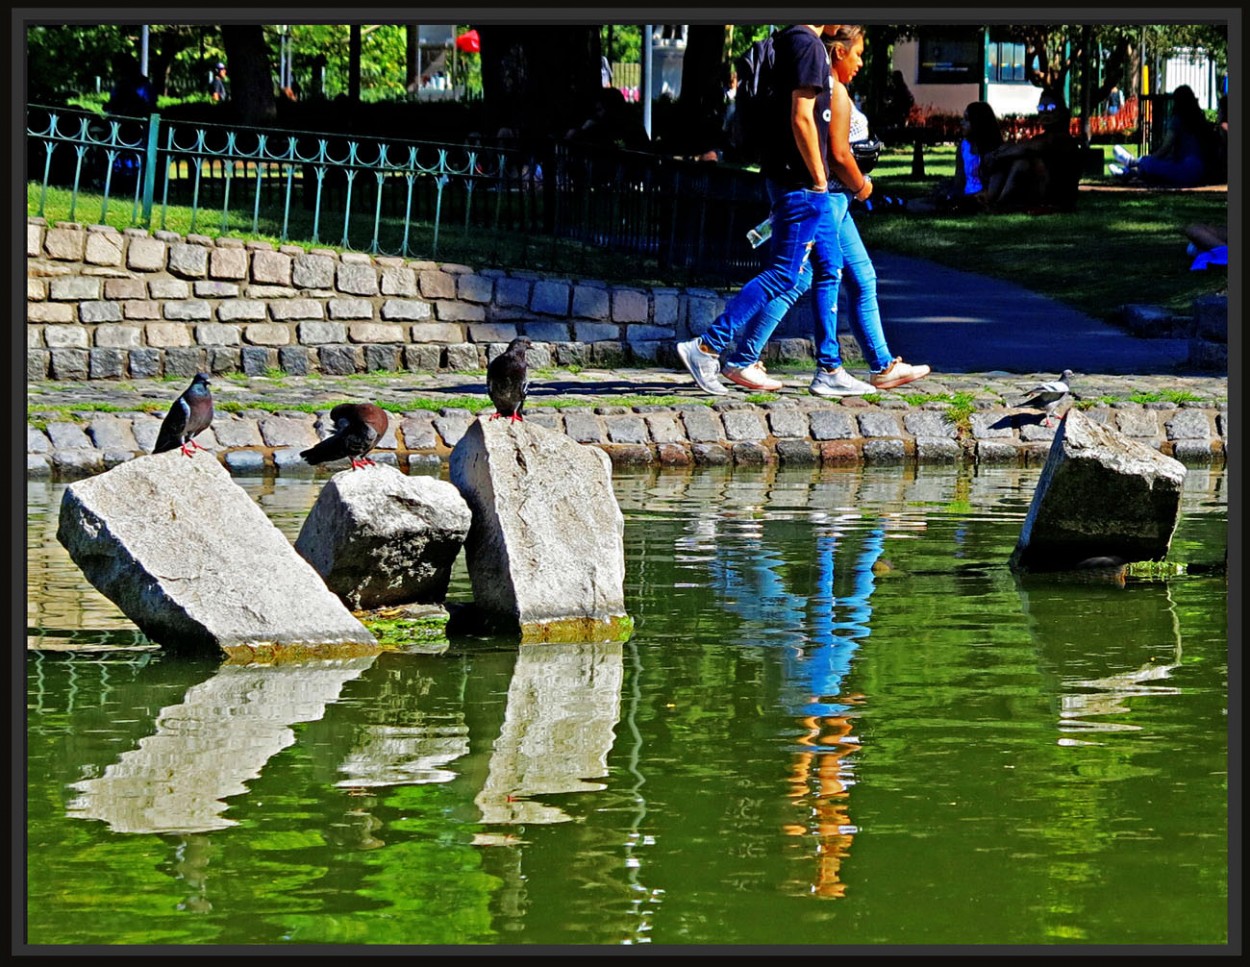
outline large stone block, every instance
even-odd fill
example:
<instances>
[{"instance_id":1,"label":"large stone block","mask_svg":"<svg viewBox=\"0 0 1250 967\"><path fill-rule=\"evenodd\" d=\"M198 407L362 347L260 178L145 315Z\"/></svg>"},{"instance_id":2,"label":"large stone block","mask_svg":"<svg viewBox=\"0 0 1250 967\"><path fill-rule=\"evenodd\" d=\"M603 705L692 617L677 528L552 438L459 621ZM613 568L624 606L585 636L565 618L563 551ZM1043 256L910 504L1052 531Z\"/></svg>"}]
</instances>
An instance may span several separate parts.
<instances>
[{"instance_id":1,"label":"large stone block","mask_svg":"<svg viewBox=\"0 0 1250 967\"><path fill-rule=\"evenodd\" d=\"M473 511L473 523L464 547L477 615L499 631L519 631L523 641L568 640L614 640L628 635L630 624L624 605L623 517L612 488L610 459L598 448L579 445L564 435L537 425L478 419L471 424L450 455L450 476Z\"/></svg>"},{"instance_id":2,"label":"large stone block","mask_svg":"<svg viewBox=\"0 0 1250 967\"><path fill-rule=\"evenodd\" d=\"M90 583L110 600L153 641L172 649L219 649L234 657L264 656L333 657L377 652L375 637L357 621L253 499L231 479L227 470L211 454L197 453L191 459L176 450L137 458L67 487L61 505L57 537Z\"/></svg>"},{"instance_id":3,"label":"large stone block","mask_svg":"<svg viewBox=\"0 0 1250 967\"><path fill-rule=\"evenodd\" d=\"M391 467L378 466L354 470L343 470L333 476L322 489L295 542L295 548L325 580L327 586L353 609L368 609L412 603L442 603L448 587L452 566L467 536L472 518L467 504L454 485L428 476L408 476Z\"/></svg>"},{"instance_id":4,"label":"large stone block","mask_svg":"<svg viewBox=\"0 0 1250 967\"><path fill-rule=\"evenodd\" d=\"M1012 570L1055 571L1165 558L1179 518L1181 493L1186 472L1184 464L1071 408L1062 419L1053 440L1018 541L1009 561Z\"/></svg>"}]
</instances>

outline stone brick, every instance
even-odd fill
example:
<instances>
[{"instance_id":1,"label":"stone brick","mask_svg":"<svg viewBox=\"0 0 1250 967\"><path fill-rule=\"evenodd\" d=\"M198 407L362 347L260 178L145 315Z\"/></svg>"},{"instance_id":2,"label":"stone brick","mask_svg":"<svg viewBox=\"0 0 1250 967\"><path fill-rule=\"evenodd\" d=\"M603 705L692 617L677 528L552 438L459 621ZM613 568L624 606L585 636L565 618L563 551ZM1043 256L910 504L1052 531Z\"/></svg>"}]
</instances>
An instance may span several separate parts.
<instances>
[{"instance_id":1,"label":"stone brick","mask_svg":"<svg viewBox=\"0 0 1250 967\"><path fill-rule=\"evenodd\" d=\"M944 413L934 412L913 412L903 416L903 423L906 430L916 438L956 438L958 434L957 427L948 419Z\"/></svg>"},{"instance_id":2,"label":"stone brick","mask_svg":"<svg viewBox=\"0 0 1250 967\"><path fill-rule=\"evenodd\" d=\"M49 292L50 298L55 301L71 301L98 300L102 297L103 285L102 279L77 276L69 276L51 279Z\"/></svg>"},{"instance_id":3,"label":"stone brick","mask_svg":"<svg viewBox=\"0 0 1250 967\"><path fill-rule=\"evenodd\" d=\"M145 325L145 334L148 345L152 347L168 348L173 347L190 347L193 343L191 329L188 325L161 322Z\"/></svg>"},{"instance_id":4,"label":"stone brick","mask_svg":"<svg viewBox=\"0 0 1250 967\"><path fill-rule=\"evenodd\" d=\"M401 267L389 267L381 270L379 282L381 295L388 296L411 297L418 295L418 290L415 271L409 268Z\"/></svg>"},{"instance_id":5,"label":"stone brick","mask_svg":"<svg viewBox=\"0 0 1250 967\"><path fill-rule=\"evenodd\" d=\"M52 348L49 352L49 376L55 380L82 380L88 378L88 354L86 349L74 348Z\"/></svg>"},{"instance_id":6,"label":"stone brick","mask_svg":"<svg viewBox=\"0 0 1250 967\"><path fill-rule=\"evenodd\" d=\"M429 303L414 299L387 299L381 306L379 315L383 321L418 321L432 318L432 308Z\"/></svg>"},{"instance_id":7,"label":"stone brick","mask_svg":"<svg viewBox=\"0 0 1250 967\"><path fill-rule=\"evenodd\" d=\"M239 294L239 287L236 283L214 280L196 281L193 286L194 295L200 298L223 299L235 299Z\"/></svg>"},{"instance_id":8,"label":"stone brick","mask_svg":"<svg viewBox=\"0 0 1250 967\"><path fill-rule=\"evenodd\" d=\"M203 246L184 243L175 243L170 246L168 258L168 268L171 273L186 278L205 278L208 273L208 256L209 250Z\"/></svg>"},{"instance_id":9,"label":"stone brick","mask_svg":"<svg viewBox=\"0 0 1250 967\"><path fill-rule=\"evenodd\" d=\"M700 335L710 327L718 315L720 306L718 300L713 297L700 297L688 296L686 303L686 329L692 335Z\"/></svg>"},{"instance_id":10,"label":"stone brick","mask_svg":"<svg viewBox=\"0 0 1250 967\"><path fill-rule=\"evenodd\" d=\"M128 268L137 271L160 271L164 269L168 251L168 247L165 242L152 238L131 238L127 246L126 263Z\"/></svg>"},{"instance_id":11,"label":"stone brick","mask_svg":"<svg viewBox=\"0 0 1250 967\"><path fill-rule=\"evenodd\" d=\"M268 300L294 299L300 295L300 291L292 287L260 284L248 284L242 292L243 296L253 299Z\"/></svg>"},{"instance_id":12,"label":"stone brick","mask_svg":"<svg viewBox=\"0 0 1250 967\"><path fill-rule=\"evenodd\" d=\"M89 363L89 377L93 379L122 378L125 374L126 353L120 349L114 348L95 348L90 350Z\"/></svg>"},{"instance_id":13,"label":"stone brick","mask_svg":"<svg viewBox=\"0 0 1250 967\"><path fill-rule=\"evenodd\" d=\"M606 323L573 322L574 341L584 343L591 343L608 340L617 340L620 336L620 327L614 324Z\"/></svg>"},{"instance_id":14,"label":"stone brick","mask_svg":"<svg viewBox=\"0 0 1250 967\"><path fill-rule=\"evenodd\" d=\"M379 292L379 283L377 270L370 264L361 264L341 263L338 267L336 273L336 286L339 291L352 295L367 296L376 296Z\"/></svg>"},{"instance_id":15,"label":"stone brick","mask_svg":"<svg viewBox=\"0 0 1250 967\"><path fill-rule=\"evenodd\" d=\"M48 295L48 284L47 280L41 279L33 279L28 277L26 284L26 297L28 302L35 302L47 300Z\"/></svg>"},{"instance_id":16,"label":"stone brick","mask_svg":"<svg viewBox=\"0 0 1250 967\"><path fill-rule=\"evenodd\" d=\"M43 241L45 230L45 226L27 223L27 245L26 254L28 258L37 258L43 253Z\"/></svg>"},{"instance_id":17,"label":"stone brick","mask_svg":"<svg viewBox=\"0 0 1250 967\"><path fill-rule=\"evenodd\" d=\"M611 309L610 294L606 288L590 285L581 284L574 286L572 298L572 317L597 321L609 320Z\"/></svg>"},{"instance_id":18,"label":"stone brick","mask_svg":"<svg viewBox=\"0 0 1250 967\"><path fill-rule=\"evenodd\" d=\"M548 321L549 322L527 322L524 326L524 334L534 342L543 342L548 343L569 341L570 331L568 324Z\"/></svg>"},{"instance_id":19,"label":"stone brick","mask_svg":"<svg viewBox=\"0 0 1250 967\"><path fill-rule=\"evenodd\" d=\"M26 326L27 346L28 349L35 349L44 347L43 332L42 328L35 326Z\"/></svg>"},{"instance_id":20,"label":"stone brick","mask_svg":"<svg viewBox=\"0 0 1250 967\"><path fill-rule=\"evenodd\" d=\"M732 441L758 442L767 438L768 434L761 414L754 410L736 410L723 413L721 417L725 430L725 439Z\"/></svg>"},{"instance_id":21,"label":"stone brick","mask_svg":"<svg viewBox=\"0 0 1250 967\"><path fill-rule=\"evenodd\" d=\"M354 343L403 343L405 331L403 326L374 323L353 323L347 327L349 340Z\"/></svg>"},{"instance_id":22,"label":"stone brick","mask_svg":"<svg viewBox=\"0 0 1250 967\"><path fill-rule=\"evenodd\" d=\"M47 257L58 260L71 261L82 261L84 257L86 237L85 232L78 228L69 228L58 226L47 229L43 243L43 252Z\"/></svg>"},{"instance_id":23,"label":"stone brick","mask_svg":"<svg viewBox=\"0 0 1250 967\"><path fill-rule=\"evenodd\" d=\"M304 289L331 289L334 284L336 260L328 256L310 253L293 257L291 281L294 286Z\"/></svg>"},{"instance_id":24,"label":"stone brick","mask_svg":"<svg viewBox=\"0 0 1250 967\"><path fill-rule=\"evenodd\" d=\"M501 344L507 344L519 334L515 325L486 324L487 323L472 325L468 327L470 339L475 343L482 344L496 343Z\"/></svg>"},{"instance_id":25,"label":"stone brick","mask_svg":"<svg viewBox=\"0 0 1250 967\"><path fill-rule=\"evenodd\" d=\"M297 298L269 303L269 310L271 318L275 321L288 321L303 320L318 321L324 319L324 306L320 301L312 299ZM303 328L301 324L301 333Z\"/></svg>"},{"instance_id":26,"label":"stone brick","mask_svg":"<svg viewBox=\"0 0 1250 967\"><path fill-rule=\"evenodd\" d=\"M1132 437L1147 438L1154 441L1159 435L1159 425L1158 418L1155 412L1139 409L1115 411L1113 425L1118 427L1119 431L1126 436Z\"/></svg>"},{"instance_id":27,"label":"stone brick","mask_svg":"<svg viewBox=\"0 0 1250 967\"><path fill-rule=\"evenodd\" d=\"M636 289L620 288L612 291L612 318L615 323L645 323L649 321L650 315L649 299L646 293Z\"/></svg>"},{"instance_id":28,"label":"stone brick","mask_svg":"<svg viewBox=\"0 0 1250 967\"><path fill-rule=\"evenodd\" d=\"M265 285L289 286L293 285L293 261L291 256L280 252L264 251L254 251L251 255L251 263L250 280L255 283Z\"/></svg>"},{"instance_id":29,"label":"stone brick","mask_svg":"<svg viewBox=\"0 0 1250 967\"><path fill-rule=\"evenodd\" d=\"M398 345L390 344L366 344L363 353L364 367L367 372L378 371L395 371L399 369L399 363L401 356L401 349Z\"/></svg>"},{"instance_id":30,"label":"stone brick","mask_svg":"<svg viewBox=\"0 0 1250 967\"><path fill-rule=\"evenodd\" d=\"M457 277L457 294L460 299L470 302L485 304L491 301L494 289L494 283L492 279L476 274L471 274Z\"/></svg>"},{"instance_id":31,"label":"stone brick","mask_svg":"<svg viewBox=\"0 0 1250 967\"><path fill-rule=\"evenodd\" d=\"M163 306L163 314L166 319L177 321L198 321L212 319L212 308L206 300L191 299L183 301L166 301Z\"/></svg>"},{"instance_id":32,"label":"stone brick","mask_svg":"<svg viewBox=\"0 0 1250 967\"><path fill-rule=\"evenodd\" d=\"M576 408L568 408L563 411L565 426L565 433L578 443L604 443L604 436L603 427L598 417L589 411Z\"/></svg>"},{"instance_id":33,"label":"stone brick","mask_svg":"<svg viewBox=\"0 0 1250 967\"><path fill-rule=\"evenodd\" d=\"M477 345L467 343L459 343L446 346L446 364L448 369L453 371L476 370L482 368L483 364L480 358Z\"/></svg>"},{"instance_id":34,"label":"stone brick","mask_svg":"<svg viewBox=\"0 0 1250 967\"><path fill-rule=\"evenodd\" d=\"M114 322L119 322L122 318L122 308L117 302L107 301L85 301L80 303L79 310L80 319L83 323L94 324Z\"/></svg>"},{"instance_id":35,"label":"stone brick","mask_svg":"<svg viewBox=\"0 0 1250 967\"><path fill-rule=\"evenodd\" d=\"M220 322L251 321L262 321L267 319L268 307L266 302L260 300L246 299L232 299L219 304L217 311L217 316Z\"/></svg>"},{"instance_id":36,"label":"stone brick","mask_svg":"<svg viewBox=\"0 0 1250 967\"><path fill-rule=\"evenodd\" d=\"M122 236L116 232L89 232L86 237L84 259L88 264L106 266L121 265L123 254Z\"/></svg>"},{"instance_id":37,"label":"stone brick","mask_svg":"<svg viewBox=\"0 0 1250 967\"><path fill-rule=\"evenodd\" d=\"M515 306L528 308L530 292L533 284L531 280L516 278L500 278L496 280L494 301L497 306Z\"/></svg>"},{"instance_id":38,"label":"stone brick","mask_svg":"<svg viewBox=\"0 0 1250 967\"><path fill-rule=\"evenodd\" d=\"M26 315L28 323L35 324L48 324L71 323L77 321L77 315L76 306L68 303L38 303L36 304L28 305Z\"/></svg>"},{"instance_id":39,"label":"stone brick","mask_svg":"<svg viewBox=\"0 0 1250 967\"><path fill-rule=\"evenodd\" d=\"M851 414L831 409L815 409L810 412L809 419L811 437L818 441L848 440L856 436L856 422Z\"/></svg>"},{"instance_id":40,"label":"stone brick","mask_svg":"<svg viewBox=\"0 0 1250 967\"><path fill-rule=\"evenodd\" d=\"M625 327L626 340L631 343L640 342L660 342L673 341L676 337L676 331L672 328L655 326L643 324L632 324Z\"/></svg>"},{"instance_id":41,"label":"stone brick","mask_svg":"<svg viewBox=\"0 0 1250 967\"><path fill-rule=\"evenodd\" d=\"M241 248L222 248L218 247L210 251L208 273L211 279L241 281L248 279L248 271L249 259L247 252Z\"/></svg>"},{"instance_id":42,"label":"stone brick","mask_svg":"<svg viewBox=\"0 0 1250 967\"><path fill-rule=\"evenodd\" d=\"M717 442L726 438L720 415L707 407L697 406L681 408L680 413L686 432L686 438L693 443L704 443Z\"/></svg>"},{"instance_id":43,"label":"stone brick","mask_svg":"<svg viewBox=\"0 0 1250 967\"><path fill-rule=\"evenodd\" d=\"M609 440L614 443L623 444L645 444L650 442L646 424L642 417L634 415L604 416L603 421Z\"/></svg>"},{"instance_id":44,"label":"stone brick","mask_svg":"<svg viewBox=\"0 0 1250 967\"><path fill-rule=\"evenodd\" d=\"M308 375L312 370L309 350L301 346L289 346L280 348L278 352L279 365L284 372L296 376Z\"/></svg>"},{"instance_id":45,"label":"stone brick","mask_svg":"<svg viewBox=\"0 0 1250 967\"><path fill-rule=\"evenodd\" d=\"M464 303L457 301L442 301L435 303L435 312L438 319L445 322L455 322L459 321L474 322L484 321L486 317L486 308L481 305Z\"/></svg>"},{"instance_id":46,"label":"stone brick","mask_svg":"<svg viewBox=\"0 0 1250 967\"><path fill-rule=\"evenodd\" d=\"M244 326L242 335L245 341L250 344L261 346L281 346L290 344L292 336L290 328L284 325L273 323L256 323Z\"/></svg>"},{"instance_id":47,"label":"stone brick","mask_svg":"<svg viewBox=\"0 0 1250 967\"><path fill-rule=\"evenodd\" d=\"M421 295L426 299L456 299L456 277L440 270L423 270L418 273L419 287Z\"/></svg>"},{"instance_id":48,"label":"stone brick","mask_svg":"<svg viewBox=\"0 0 1250 967\"><path fill-rule=\"evenodd\" d=\"M530 303L531 310L537 313L564 317L569 314L570 307L571 287L568 282L553 280L538 280L534 285Z\"/></svg>"},{"instance_id":49,"label":"stone brick","mask_svg":"<svg viewBox=\"0 0 1250 967\"><path fill-rule=\"evenodd\" d=\"M128 363L130 375L135 378L154 378L160 376L162 371L163 357L161 350L153 348L138 348L130 351L128 357Z\"/></svg>"},{"instance_id":50,"label":"stone brick","mask_svg":"<svg viewBox=\"0 0 1250 967\"><path fill-rule=\"evenodd\" d=\"M343 299L339 298L332 298L327 301L326 305L330 319L356 320L373 318L373 303L366 299L360 298Z\"/></svg>"},{"instance_id":51,"label":"stone brick","mask_svg":"<svg viewBox=\"0 0 1250 967\"><path fill-rule=\"evenodd\" d=\"M1168 440L1209 440L1212 436L1211 424L1206 412L1199 410L1189 410L1183 409L1176 412L1173 417L1164 423Z\"/></svg>"},{"instance_id":52,"label":"stone brick","mask_svg":"<svg viewBox=\"0 0 1250 967\"><path fill-rule=\"evenodd\" d=\"M417 345L409 344L404 347L404 365L407 370L421 372L437 372L440 368L442 353L441 347L437 345Z\"/></svg>"},{"instance_id":53,"label":"stone brick","mask_svg":"<svg viewBox=\"0 0 1250 967\"><path fill-rule=\"evenodd\" d=\"M277 350L255 345L250 345L241 347L240 354L240 362L242 371L248 376L262 376L271 368L277 368L278 358ZM219 431L219 440L221 435Z\"/></svg>"},{"instance_id":54,"label":"stone brick","mask_svg":"<svg viewBox=\"0 0 1250 967\"><path fill-rule=\"evenodd\" d=\"M772 408L768 413L768 420L773 434L779 438L806 438L808 434L808 420L805 414L795 406Z\"/></svg>"},{"instance_id":55,"label":"stone brick","mask_svg":"<svg viewBox=\"0 0 1250 967\"><path fill-rule=\"evenodd\" d=\"M196 373L204 371L208 368L206 351L197 346L168 348L165 352L165 365L166 375L192 378Z\"/></svg>"},{"instance_id":56,"label":"stone brick","mask_svg":"<svg viewBox=\"0 0 1250 967\"><path fill-rule=\"evenodd\" d=\"M147 298L148 294L146 283L142 279L128 278L118 278L104 280L104 298L114 300L143 300Z\"/></svg>"},{"instance_id":57,"label":"stone brick","mask_svg":"<svg viewBox=\"0 0 1250 967\"><path fill-rule=\"evenodd\" d=\"M298 324L298 339L301 344L310 345L345 343L347 336L345 327L342 323L305 321Z\"/></svg>"},{"instance_id":58,"label":"stone brick","mask_svg":"<svg viewBox=\"0 0 1250 967\"><path fill-rule=\"evenodd\" d=\"M329 375L349 375L357 372L361 368L358 364L358 351L355 347L348 345L326 345L318 348L318 357L321 371Z\"/></svg>"},{"instance_id":59,"label":"stone brick","mask_svg":"<svg viewBox=\"0 0 1250 967\"><path fill-rule=\"evenodd\" d=\"M240 334L238 326L209 323L196 326L196 340L200 345L209 346L233 346L240 344Z\"/></svg>"},{"instance_id":60,"label":"stone brick","mask_svg":"<svg viewBox=\"0 0 1250 967\"><path fill-rule=\"evenodd\" d=\"M28 381L36 381L48 378L49 354L46 350L27 350L26 377Z\"/></svg>"},{"instance_id":61,"label":"stone brick","mask_svg":"<svg viewBox=\"0 0 1250 967\"><path fill-rule=\"evenodd\" d=\"M149 298L160 300L183 300L191 297L191 287L186 281L169 279L151 279L148 288Z\"/></svg>"},{"instance_id":62,"label":"stone brick","mask_svg":"<svg viewBox=\"0 0 1250 967\"><path fill-rule=\"evenodd\" d=\"M679 321L679 296L675 290L668 289L662 290L658 289L653 292L653 300L654 304L652 321L655 325L675 327Z\"/></svg>"},{"instance_id":63,"label":"stone brick","mask_svg":"<svg viewBox=\"0 0 1250 967\"><path fill-rule=\"evenodd\" d=\"M44 337L46 345L51 348L86 348L89 344L88 330L84 327L71 325L55 325L45 328Z\"/></svg>"},{"instance_id":64,"label":"stone brick","mask_svg":"<svg viewBox=\"0 0 1250 967\"><path fill-rule=\"evenodd\" d=\"M142 338L142 330L136 326L116 325L106 325L98 328L95 332L95 346L103 348L131 349L141 347Z\"/></svg>"}]
</instances>

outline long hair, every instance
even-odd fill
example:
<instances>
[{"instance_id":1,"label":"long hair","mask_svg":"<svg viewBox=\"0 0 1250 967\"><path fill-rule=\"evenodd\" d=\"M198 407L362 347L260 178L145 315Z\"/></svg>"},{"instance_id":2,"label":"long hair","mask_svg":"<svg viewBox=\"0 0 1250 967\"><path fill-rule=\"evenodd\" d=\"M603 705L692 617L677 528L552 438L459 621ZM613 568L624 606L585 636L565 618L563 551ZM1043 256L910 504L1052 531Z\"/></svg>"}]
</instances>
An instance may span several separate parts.
<instances>
[{"instance_id":1,"label":"long hair","mask_svg":"<svg viewBox=\"0 0 1250 967\"><path fill-rule=\"evenodd\" d=\"M1172 92L1172 109L1174 116L1178 117L1189 130L1202 130L1206 125L1206 117L1190 85L1180 85Z\"/></svg>"},{"instance_id":2,"label":"long hair","mask_svg":"<svg viewBox=\"0 0 1250 967\"><path fill-rule=\"evenodd\" d=\"M865 36L865 29L863 25L852 25L842 24L830 35L826 35L828 43L832 46L841 45L845 50L849 50L856 40Z\"/></svg>"},{"instance_id":3,"label":"long hair","mask_svg":"<svg viewBox=\"0 0 1250 967\"><path fill-rule=\"evenodd\" d=\"M978 155L984 155L1003 144L1003 139L998 119L991 105L984 101L974 101L967 105L965 113L970 125L968 139Z\"/></svg>"}]
</instances>

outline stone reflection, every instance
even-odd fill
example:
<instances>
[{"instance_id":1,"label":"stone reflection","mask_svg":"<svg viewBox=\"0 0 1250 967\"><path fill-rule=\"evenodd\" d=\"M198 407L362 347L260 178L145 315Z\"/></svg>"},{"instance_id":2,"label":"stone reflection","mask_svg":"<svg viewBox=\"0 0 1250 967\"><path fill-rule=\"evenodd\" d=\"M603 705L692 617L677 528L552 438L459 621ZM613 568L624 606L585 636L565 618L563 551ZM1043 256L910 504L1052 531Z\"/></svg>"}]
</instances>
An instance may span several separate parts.
<instances>
[{"instance_id":1,"label":"stone reflection","mask_svg":"<svg viewBox=\"0 0 1250 967\"><path fill-rule=\"evenodd\" d=\"M490 757L486 780L475 800L485 824L560 823L572 818L556 806L527 799L539 795L602 790L605 784L591 781L608 775L607 756L611 750L620 713L620 696L623 673L623 648L621 643L545 643L521 645L508 692L504 722Z\"/></svg>"},{"instance_id":2,"label":"stone reflection","mask_svg":"<svg viewBox=\"0 0 1250 967\"><path fill-rule=\"evenodd\" d=\"M368 725L357 738L355 747L339 768L347 776L335 784L340 787L355 788L449 782L456 778L457 773L445 767L470 752L468 726L461 722L453 724Z\"/></svg>"},{"instance_id":3,"label":"stone reflection","mask_svg":"<svg viewBox=\"0 0 1250 967\"><path fill-rule=\"evenodd\" d=\"M157 716L155 733L141 740L137 748L122 754L101 776L72 785L79 795L67 805L68 817L103 821L116 833L203 833L237 824L223 815L228 808L227 798L247 793L247 781L257 778L268 759L296 742L292 724L319 720L347 682L360 676L375 659L368 657L285 666L223 665L214 676L188 690L181 704L164 708Z\"/></svg>"}]
</instances>

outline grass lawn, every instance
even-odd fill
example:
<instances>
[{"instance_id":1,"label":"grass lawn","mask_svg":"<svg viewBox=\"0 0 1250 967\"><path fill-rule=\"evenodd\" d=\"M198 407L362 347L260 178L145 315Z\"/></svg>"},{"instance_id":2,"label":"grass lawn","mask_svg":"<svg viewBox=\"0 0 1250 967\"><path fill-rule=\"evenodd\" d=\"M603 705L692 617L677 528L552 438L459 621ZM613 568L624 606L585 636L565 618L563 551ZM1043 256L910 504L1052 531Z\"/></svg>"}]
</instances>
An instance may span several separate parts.
<instances>
[{"instance_id":1,"label":"grass lawn","mask_svg":"<svg viewBox=\"0 0 1250 967\"><path fill-rule=\"evenodd\" d=\"M1113 190L1109 176L1086 176L1075 213L1038 215L1016 214L945 216L879 209L857 219L868 249L933 260L944 265L1012 281L1099 318L1110 318L1124 304L1149 304L1187 313L1196 297L1227 289L1227 270L1220 267L1191 273L1183 227L1197 223L1227 225L1227 190L1169 191L1129 188ZM496 265L635 284L685 285L686 279L650 277L655 270L590 247L517 232L469 232L444 227L436 259L485 266ZM942 179L954 175L954 145L939 145L925 149L925 178L913 178L911 148L886 149L873 173L876 197L918 198L930 194ZM214 224L202 214L193 226L190 209L169 208L164 214L168 230L278 241L275 235L250 233L249 212L232 213L229 225ZM70 194L51 188L44 202L44 215L50 223L70 219ZM121 229L133 224L134 203L112 198L104 220ZM79 196L74 221L93 223L101 219L101 198L87 193ZM28 185L28 215L39 213L39 184ZM323 226L321 248L340 248L325 237L334 233ZM298 243L300 226L291 225L288 235L292 242ZM429 232L429 226L413 225L414 235Z\"/></svg>"},{"instance_id":2,"label":"grass lawn","mask_svg":"<svg viewBox=\"0 0 1250 967\"><path fill-rule=\"evenodd\" d=\"M1035 292L1054 297L1099 318L1109 318L1122 304L1152 304L1187 313L1196 297L1226 289L1228 272L1224 267L1191 273L1183 227L1197 223L1227 225L1227 190L1170 191L1127 188L1113 190L1114 180L1106 176L1085 177L1076 212L1040 215L1014 214L946 216L887 210L861 217L858 223L869 251L879 250L931 260L955 268L1013 281ZM953 176L955 147L947 145L928 148L925 153L926 178L911 177L911 148L886 151L873 174L875 196L921 197L932 192L941 179Z\"/></svg>"}]
</instances>

